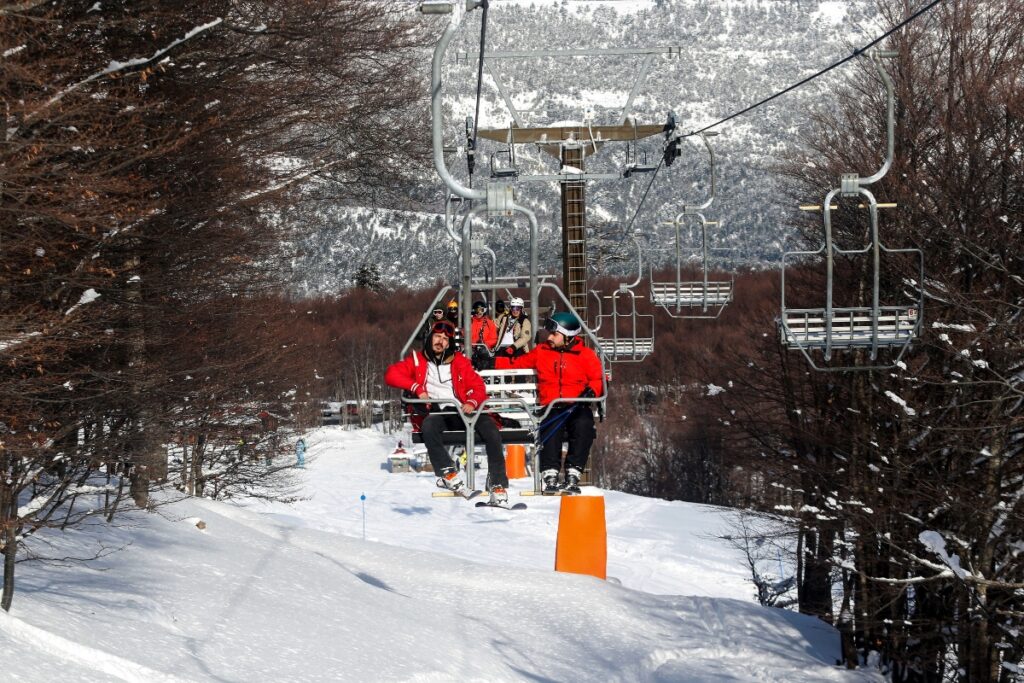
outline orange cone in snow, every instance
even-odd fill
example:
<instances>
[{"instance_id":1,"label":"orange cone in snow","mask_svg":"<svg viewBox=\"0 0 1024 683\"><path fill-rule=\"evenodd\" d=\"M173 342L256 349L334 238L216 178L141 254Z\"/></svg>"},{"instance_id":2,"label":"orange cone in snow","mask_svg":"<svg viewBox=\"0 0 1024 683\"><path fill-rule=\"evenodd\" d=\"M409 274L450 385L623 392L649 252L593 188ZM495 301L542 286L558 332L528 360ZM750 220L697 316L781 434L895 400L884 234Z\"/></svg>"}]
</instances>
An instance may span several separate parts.
<instances>
[{"instance_id":1,"label":"orange cone in snow","mask_svg":"<svg viewBox=\"0 0 1024 683\"><path fill-rule=\"evenodd\" d=\"M517 479L526 477L525 456L526 450L524 445L507 445L505 462L507 478L512 479Z\"/></svg>"},{"instance_id":2,"label":"orange cone in snow","mask_svg":"<svg viewBox=\"0 0 1024 683\"><path fill-rule=\"evenodd\" d=\"M607 536L605 518L604 496L574 495L560 498L560 509L556 548L555 567L556 571L591 575L606 580L607 554Z\"/></svg>"}]
</instances>

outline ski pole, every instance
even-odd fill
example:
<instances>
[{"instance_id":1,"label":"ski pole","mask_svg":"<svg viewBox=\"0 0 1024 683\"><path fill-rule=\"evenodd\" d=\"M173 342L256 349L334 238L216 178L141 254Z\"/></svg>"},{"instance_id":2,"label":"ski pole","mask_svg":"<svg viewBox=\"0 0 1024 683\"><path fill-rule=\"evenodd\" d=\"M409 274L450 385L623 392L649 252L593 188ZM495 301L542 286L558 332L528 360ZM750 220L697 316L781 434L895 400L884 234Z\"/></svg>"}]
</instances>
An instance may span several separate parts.
<instances>
[{"instance_id":1,"label":"ski pole","mask_svg":"<svg viewBox=\"0 0 1024 683\"><path fill-rule=\"evenodd\" d=\"M539 448L545 444L558 430L568 419L571 414L579 404L573 404L572 407L551 419L546 426L543 422L538 429L538 438L543 430L549 429L547 436L538 439L537 447Z\"/></svg>"}]
</instances>

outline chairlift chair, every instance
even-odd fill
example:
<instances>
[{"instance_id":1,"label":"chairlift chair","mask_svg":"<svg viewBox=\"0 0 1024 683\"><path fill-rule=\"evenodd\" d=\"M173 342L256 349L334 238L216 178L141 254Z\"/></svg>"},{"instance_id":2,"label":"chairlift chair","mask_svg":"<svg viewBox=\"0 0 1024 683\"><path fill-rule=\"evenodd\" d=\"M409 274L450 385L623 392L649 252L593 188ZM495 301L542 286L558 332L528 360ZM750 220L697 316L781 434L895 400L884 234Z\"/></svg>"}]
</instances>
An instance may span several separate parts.
<instances>
[{"instance_id":1,"label":"chairlift chair","mask_svg":"<svg viewBox=\"0 0 1024 683\"><path fill-rule=\"evenodd\" d=\"M515 150L514 129L510 123L506 148L492 153L490 157L490 165L491 177L496 178L516 179L519 175L519 171L516 163ZM503 158L505 163L500 162Z\"/></svg>"},{"instance_id":2,"label":"chairlift chair","mask_svg":"<svg viewBox=\"0 0 1024 683\"><path fill-rule=\"evenodd\" d=\"M634 136L632 141L627 140L625 147L625 164L623 173L623 177L627 178L636 173L647 173L657 171L657 165L648 163L647 152L639 148L639 143L640 139L638 135L636 121L632 120Z\"/></svg>"},{"instance_id":3,"label":"chairlift chair","mask_svg":"<svg viewBox=\"0 0 1024 683\"><path fill-rule=\"evenodd\" d=\"M676 277L674 281L658 282L654 280L653 264L650 271L650 287L652 303L659 306L671 317L685 319L716 319L733 299L734 277L730 274L728 279L713 279L709 277L709 268L712 259L728 260L734 253L734 248L709 248L707 232L708 226L717 226L718 222L707 221L700 212L683 212L671 223L675 228ZM694 215L700 220L701 234L701 246L684 249L681 244L680 222L687 215ZM690 255L700 253L702 278L698 280L684 280L682 264L684 251Z\"/></svg>"},{"instance_id":4,"label":"chairlift chair","mask_svg":"<svg viewBox=\"0 0 1024 683\"><path fill-rule=\"evenodd\" d=\"M733 299L734 279L731 274L728 280L709 279L710 258L717 256L725 261L735 251L730 248L710 248L706 231L709 225L718 226L717 222L708 222L701 212L711 206L715 198L715 155L708 138L717 136L717 132L701 132L699 136L708 154L709 166L710 191L708 196L701 204L684 204L682 212L678 214L671 224L675 229L676 278L672 282L654 282L653 265L650 273L651 297L652 303L661 307L672 318L716 319ZM702 266L702 277L698 280L684 280L682 270L683 249L681 239L680 226L685 216L695 216L701 223L701 242L699 250ZM698 249L690 248L686 250L694 254Z\"/></svg>"},{"instance_id":5,"label":"chairlift chair","mask_svg":"<svg viewBox=\"0 0 1024 683\"><path fill-rule=\"evenodd\" d=\"M812 367L819 370L879 369L893 366L901 359L913 340L920 335L923 319L923 282L924 274L923 253L917 248L889 248L880 242L878 235L877 205L874 196L862 187L859 193L866 198L870 214L870 242L861 249L841 249L833 241L831 222L831 202L838 190L829 192L823 207L825 242L818 250L784 252L781 271L782 308L779 324L781 340L787 348L801 351ZM824 255L826 267L825 290L826 295L824 308L789 308L786 304L786 285L785 280L787 261ZM872 272L871 305L837 307L833 304L834 257L856 256L861 254L870 254ZM883 254L909 254L916 262L918 294L915 301L881 304L880 279L881 256ZM847 366L831 364L834 349L867 349L873 364L878 358L879 349L890 348L897 352L889 365ZM827 366L816 363L812 354L819 350Z\"/></svg>"},{"instance_id":6,"label":"chairlift chair","mask_svg":"<svg viewBox=\"0 0 1024 683\"><path fill-rule=\"evenodd\" d=\"M814 369L827 371L883 369L896 366L923 327L924 277L923 253L917 248L890 249L880 242L878 231L878 204L874 196L865 186L878 181L889 171L894 155L894 96L892 80L880 64L880 58L897 56L895 52L874 50L869 54L877 72L885 84L887 96L887 152L882 167L872 176L863 179L854 174L842 174L840 188L833 189L826 195L823 205L824 244L818 250L787 252L783 254L781 274L781 312L778 322L781 341L787 348L799 350ZM795 259L820 255L825 258L825 306L821 308L789 308L786 304L786 262ZM835 256L870 254L872 276L870 306L863 305L836 307L833 298ZM866 201L862 206L869 210L870 238L867 245L859 249L840 249L833 241L831 218L832 201L839 193L846 198L862 197ZM908 254L916 263L917 282L910 284L917 289L917 295L900 302L882 303L880 287L881 258L883 254ZM868 350L871 365L842 365L832 363L834 349ZM877 365L879 349L892 349L895 353L888 365ZM820 352L824 363L815 363L815 352Z\"/></svg>"},{"instance_id":7,"label":"chairlift chair","mask_svg":"<svg viewBox=\"0 0 1024 683\"><path fill-rule=\"evenodd\" d=\"M603 312L602 298L594 289L589 292L597 300L597 311L593 329L596 339L598 354L612 362L638 362L643 360L654 351L654 316L650 314L642 314L638 312L634 289L639 283L642 277L642 250L635 236L631 236L632 240L636 246L638 254L638 277L632 284L620 283L619 288L609 296L605 297L611 301L608 313ZM620 333L620 320L624 321L627 333ZM620 311L620 301L628 301L624 311Z\"/></svg>"}]
</instances>

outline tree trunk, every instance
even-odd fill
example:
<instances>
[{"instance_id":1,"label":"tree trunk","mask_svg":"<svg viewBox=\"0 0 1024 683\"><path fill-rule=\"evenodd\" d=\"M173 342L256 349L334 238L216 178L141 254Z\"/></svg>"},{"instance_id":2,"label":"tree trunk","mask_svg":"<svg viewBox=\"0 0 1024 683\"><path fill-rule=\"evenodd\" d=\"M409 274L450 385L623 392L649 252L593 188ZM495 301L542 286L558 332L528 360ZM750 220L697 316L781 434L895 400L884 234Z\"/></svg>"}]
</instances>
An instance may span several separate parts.
<instances>
[{"instance_id":1,"label":"tree trunk","mask_svg":"<svg viewBox=\"0 0 1024 683\"><path fill-rule=\"evenodd\" d=\"M803 533L804 539L804 573L799 608L801 613L817 616L827 622L832 623L831 568L831 544L824 541L826 532L806 528Z\"/></svg>"},{"instance_id":2,"label":"tree trunk","mask_svg":"<svg viewBox=\"0 0 1024 683\"><path fill-rule=\"evenodd\" d=\"M3 552L4 564L2 597L0 597L0 608L8 612L12 603L15 586L15 563L17 551L17 514L16 501L10 501L4 515L4 522L3 531L4 541Z\"/></svg>"}]
</instances>

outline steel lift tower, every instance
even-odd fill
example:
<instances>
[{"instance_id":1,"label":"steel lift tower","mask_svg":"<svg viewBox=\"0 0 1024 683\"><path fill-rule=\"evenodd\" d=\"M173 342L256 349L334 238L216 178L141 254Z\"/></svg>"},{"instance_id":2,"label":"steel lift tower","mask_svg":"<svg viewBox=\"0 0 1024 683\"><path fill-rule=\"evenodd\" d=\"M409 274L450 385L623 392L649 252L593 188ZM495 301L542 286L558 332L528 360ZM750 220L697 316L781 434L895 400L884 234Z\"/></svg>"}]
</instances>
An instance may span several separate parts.
<instances>
[{"instance_id":1,"label":"steel lift tower","mask_svg":"<svg viewBox=\"0 0 1024 683\"><path fill-rule=\"evenodd\" d=\"M507 145L508 168L496 168L492 161L491 174L496 177L510 177L519 181L558 181L560 186L562 235L563 287L572 306L588 321L588 301L586 247L586 181L594 179L616 179L638 173L654 171L658 166L641 162L637 150L637 143L644 138L671 131L674 127L674 118L670 115L668 124L639 126L630 116L634 99L645 81L655 57L659 55L673 56L679 54L679 48L582 49L492 52L484 54L484 67L491 76L512 117L512 122L508 128L478 130L477 136ZM618 125L594 125L586 116L581 124L567 126L525 127L522 116L513 103L498 67L502 60L537 58L578 58L644 55L640 70L621 113ZM532 144L561 161L558 175L520 176L515 165L515 145ZM598 152L608 142L627 142L626 168L620 173L586 173L586 159Z\"/></svg>"}]
</instances>

